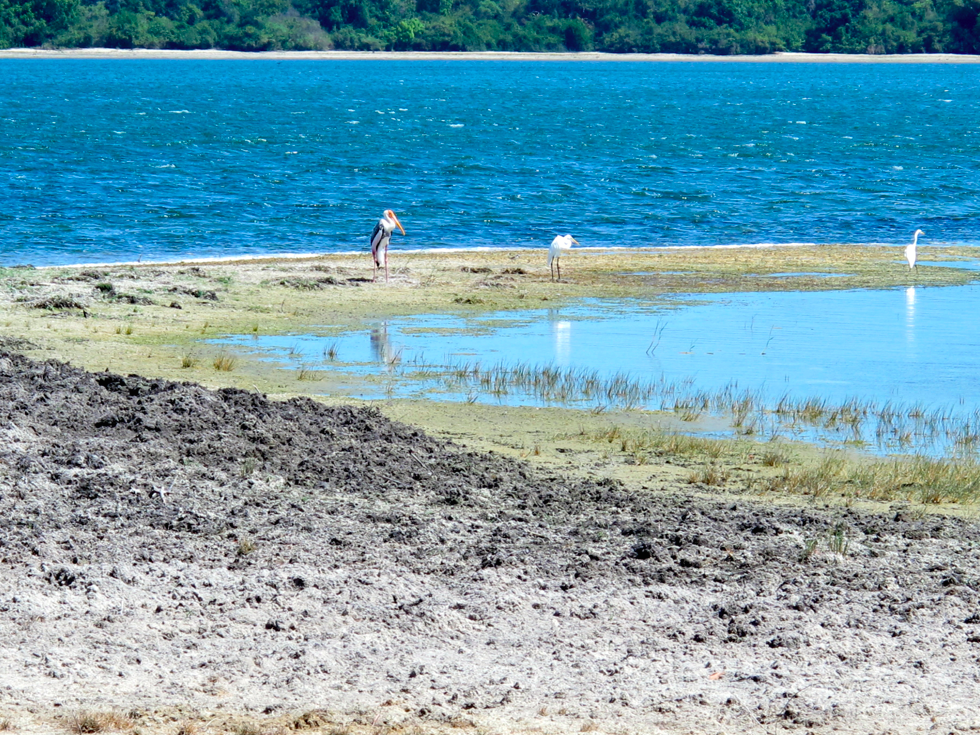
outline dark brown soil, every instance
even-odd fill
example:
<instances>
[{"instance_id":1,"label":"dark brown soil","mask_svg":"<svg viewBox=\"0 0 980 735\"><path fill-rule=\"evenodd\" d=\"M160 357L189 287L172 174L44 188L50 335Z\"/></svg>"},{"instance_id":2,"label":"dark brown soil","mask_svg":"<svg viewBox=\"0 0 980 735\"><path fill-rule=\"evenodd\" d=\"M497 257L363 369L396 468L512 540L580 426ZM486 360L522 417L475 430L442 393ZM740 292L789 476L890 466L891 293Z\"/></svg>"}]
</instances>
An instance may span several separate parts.
<instances>
[{"instance_id":1,"label":"dark brown soil","mask_svg":"<svg viewBox=\"0 0 980 735\"><path fill-rule=\"evenodd\" d=\"M626 492L620 485L544 475L516 461L462 450L368 409L325 406L306 398L275 403L256 393L100 373L0 352L0 701L0 713L101 705L130 709L172 706L272 713L324 709L341 713L378 712L378 721L474 722L487 729L572 731L582 727L651 732L890 731L980 728L980 528L973 522L894 509L885 514Z\"/></svg>"}]
</instances>

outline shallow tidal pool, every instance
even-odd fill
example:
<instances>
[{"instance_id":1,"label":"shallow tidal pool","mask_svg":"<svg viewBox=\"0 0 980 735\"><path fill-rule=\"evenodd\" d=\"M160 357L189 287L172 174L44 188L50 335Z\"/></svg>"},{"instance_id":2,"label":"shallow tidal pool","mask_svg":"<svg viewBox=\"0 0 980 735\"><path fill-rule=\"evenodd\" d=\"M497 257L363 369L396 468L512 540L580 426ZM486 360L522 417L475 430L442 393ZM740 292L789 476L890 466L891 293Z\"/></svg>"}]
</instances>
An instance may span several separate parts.
<instances>
[{"instance_id":1,"label":"shallow tidal pool","mask_svg":"<svg viewBox=\"0 0 980 735\"><path fill-rule=\"evenodd\" d=\"M432 315L394 319L332 336L296 335L224 339L217 342L251 348L291 369L333 370L385 379L363 381L364 390L352 393L363 398L397 395L437 394L448 399L493 400L511 404L561 404L600 407L617 401L600 391L581 393L568 381L568 392L535 391L515 380L465 380L463 373L479 364L484 374L542 367L608 382L617 379L661 386L658 390L624 401L632 407L675 410L701 396L701 410L712 410L706 395L750 393L756 405L774 409L782 399L819 401L826 406L874 406L921 423L924 416L956 417L962 434L980 409L980 333L974 316L980 312L980 286L928 288L912 287L903 290L753 293L679 297L671 307L647 305L638 300L610 302L590 301L577 306L475 317ZM899 448L909 449L905 424L895 432ZM867 439L850 423L850 439Z\"/></svg>"}]
</instances>

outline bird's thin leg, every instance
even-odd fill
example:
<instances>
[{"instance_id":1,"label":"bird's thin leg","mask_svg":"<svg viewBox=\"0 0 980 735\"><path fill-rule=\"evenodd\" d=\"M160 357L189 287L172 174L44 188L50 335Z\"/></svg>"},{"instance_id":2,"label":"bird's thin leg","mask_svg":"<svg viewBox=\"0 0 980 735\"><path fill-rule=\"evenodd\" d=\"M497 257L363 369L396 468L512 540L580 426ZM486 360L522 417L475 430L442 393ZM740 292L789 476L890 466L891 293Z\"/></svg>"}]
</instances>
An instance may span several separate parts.
<instances>
[{"instance_id":1,"label":"bird's thin leg","mask_svg":"<svg viewBox=\"0 0 980 735\"><path fill-rule=\"evenodd\" d=\"M562 281L561 280L560 265L560 261L556 261L556 263L558 274L558 282Z\"/></svg>"},{"instance_id":2,"label":"bird's thin leg","mask_svg":"<svg viewBox=\"0 0 980 735\"><path fill-rule=\"evenodd\" d=\"M387 284L389 280L388 262L388 258L387 247L384 254L385 276L385 280Z\"/></svg>"},{"instance_id":3,"label":"bird's thin leg","mask_svg":"<svg viewBox=\"0 0 980 735\"><path fill-rule=\"evenodd\" d=\"M550 266L551 274L551 280L553 283L555 279L554 268L554 263L552 262Z\"/></svg>"}]
</instances>

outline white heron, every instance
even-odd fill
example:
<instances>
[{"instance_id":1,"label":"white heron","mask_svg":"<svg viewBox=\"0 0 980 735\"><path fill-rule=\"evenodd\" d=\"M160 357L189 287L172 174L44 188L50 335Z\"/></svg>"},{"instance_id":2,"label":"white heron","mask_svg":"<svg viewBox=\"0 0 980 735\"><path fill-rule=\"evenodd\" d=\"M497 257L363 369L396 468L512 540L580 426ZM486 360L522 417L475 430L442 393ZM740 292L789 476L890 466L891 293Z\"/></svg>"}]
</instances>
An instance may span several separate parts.
<instances>
[{"instance_id":1,"label":"white heron","mask_svg":"<svg viewBox=\"0 0 980 735\"><path fill-rule=\"evenodd\" d=\"M371 235L371 250L374 263L374 271L372 280L376 280L378 270L383 264L385 272L385 279L388 283L388 271L387 252L391 236L396 226L404 235L405 231L394 212L389 209L384 211L383 215L374 228Z\"/></svg>"},{"instance_id":2,"label":"white heron","mask_svg":"<svg viewBox=\"0 0 980 735\"><path fill-rule=\"evenodd\" d=\"M917 240L919 235L923 235L925 234L922 230L917 229L914 234L912 243L906 246L905 251L905 257L908 262L910 270L916 268L917 252Z\"/></svg>"},{"instance_id":3,"label":"white heron","mask_svg":"<svg viewBox=\"0 0 980 735\"><path fill-rule=\"evenodd\" d=\"M555 278L554 269L557 267L559 282L561 279L560 268L560 264L559 260L563 251L570 250L573 244L580 244L569 234L562 236L556 236L549 247L548 256L548 265L551 270L552 282Z\"/></svg>"}]
</instances>

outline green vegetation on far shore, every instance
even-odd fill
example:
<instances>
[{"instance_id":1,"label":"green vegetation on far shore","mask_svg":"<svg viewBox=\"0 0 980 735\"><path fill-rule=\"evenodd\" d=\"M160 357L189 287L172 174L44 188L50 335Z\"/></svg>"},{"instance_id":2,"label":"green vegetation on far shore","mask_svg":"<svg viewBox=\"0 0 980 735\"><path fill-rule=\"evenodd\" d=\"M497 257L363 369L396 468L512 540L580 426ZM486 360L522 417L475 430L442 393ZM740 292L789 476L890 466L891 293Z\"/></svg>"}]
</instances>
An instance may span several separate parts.
<instances>
[{"instance_id":1,"label":"green vegetation on far shore","mask_svg":"<svg viewBox=\"0 0 980 735\"><path fill-rule=\"evenodd\" d=\"M0 49L12 47L194 49L225 49L247 51L296 50L360 50L577 52L582 51L737 55L790 51L820 53L980 53L980 0L645 0L313 0L0 0Z\"/></svg>"}]
</instances>

